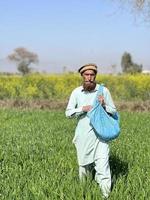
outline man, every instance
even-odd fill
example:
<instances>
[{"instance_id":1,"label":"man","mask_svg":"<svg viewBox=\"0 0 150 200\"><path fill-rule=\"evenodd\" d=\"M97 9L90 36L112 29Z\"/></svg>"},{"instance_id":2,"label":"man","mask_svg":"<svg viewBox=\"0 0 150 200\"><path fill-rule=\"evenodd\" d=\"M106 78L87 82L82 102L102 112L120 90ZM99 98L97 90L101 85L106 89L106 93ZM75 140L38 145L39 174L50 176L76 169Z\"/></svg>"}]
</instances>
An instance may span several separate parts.
<instances>
[{"instance_id":1,"label":"man","mask_svg":"<svg viewBox=\"0 0 150 200\"><path fill-rule=\"evenodd\" d=\"M75 116L78 117L78 123L75 131L75 135L73 139L73 143L75 144L76 148L79 167L79 178L81 179L90 172L92 165L95 169L95 179L99 185L101 189L103 196L107 198L109 195L111 187L111 178L109 162L109 148L108 143L103 141L98 138L90 124L90 121L86 113L91 110L95 98L96 98L99 85L95 81L96 76L97 72L97 66L94 64L87 64L83 66L77 71L82 75L83 81L83 85L74 89L70 97L67 107L66 112L66 116L70 118ZM109 90L104 86L103 92L103 96L98 96L99 101L105 108L108 113L112 114L116 112L116 108L111 97Z\"/></svg>"}]
</instances>

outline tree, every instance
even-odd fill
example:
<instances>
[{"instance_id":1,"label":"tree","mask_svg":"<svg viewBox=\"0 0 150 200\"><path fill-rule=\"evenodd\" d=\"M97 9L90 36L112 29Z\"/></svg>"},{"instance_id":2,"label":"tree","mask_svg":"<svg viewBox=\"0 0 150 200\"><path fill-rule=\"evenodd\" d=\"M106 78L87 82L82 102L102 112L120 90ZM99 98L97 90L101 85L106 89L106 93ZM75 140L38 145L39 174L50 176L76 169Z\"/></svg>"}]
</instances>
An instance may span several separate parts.
<instances>
[{"instance_id":1,"label":"tree","mask_svg":"<svg viewBox=\"0 0 150 200\"><path fill-rule=\"evenodd\" d=\"M128 72L132 64L132 58L130 54L126 52L125 52L122 57L121 61L121 65L123 73L124 73Z\"/></svg>"},{"instance_id":2,"label":"tree","mask_svg":"<svg viewBox=\"0 0 150 200\"><path fill-rule=\"evenodd\" d=\"M117 72L117 65L116 64L112 64L111 66L112 72L112 74L116 74Z\"/></svg>"},{"instance_id":3,"label":"tree","mask_svg":"<svg viewBox=\"0 0 150 200\"><path fill-rule=\"evenodd\" d=\"M39 62L38 61L38 55L32 52L29 52L26 48L20 47L21 48L16 48L12 54L8 55L8 59L12 61L15 61L17 63L17 67L18 71L22 73L22 75L29 74L31 72L32 68L28 66L30 66L30 64L35 63Z\"/></svg>"},{"instance_id":4,"label":"tree","mask_svg":"<svg viewBox=\"0 0 150 200\"><path fill-rule=\"evenodd\" d=\"M150 0L112 0L118 2L121 8L122 6L124 7L128 7L129 10L134 14L136 19L139 20L137 19L141 19L147 22L150 22Z\"/></svg>"},{"instance_id":5,"label":"tree","mask_svg":"<svg viewBox=\"0 0 150 200\"><path fill-rule=\"evenodd\" d=\"M130 53L126 52L125 52L122 57L121 61L121 65L123 73L129 73L133 74L142 72L142 67L144 66L140 65L139 65L135 63L132 61L132 57Z\"/></svg>"}]
</instances>

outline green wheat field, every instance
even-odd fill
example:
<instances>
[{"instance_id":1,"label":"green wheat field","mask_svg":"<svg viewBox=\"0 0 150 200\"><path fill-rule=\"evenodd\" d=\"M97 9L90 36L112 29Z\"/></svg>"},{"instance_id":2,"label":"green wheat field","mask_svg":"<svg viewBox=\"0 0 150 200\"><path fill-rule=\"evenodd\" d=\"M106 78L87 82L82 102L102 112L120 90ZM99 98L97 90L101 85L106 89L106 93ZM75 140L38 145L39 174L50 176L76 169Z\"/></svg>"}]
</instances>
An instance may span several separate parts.
<instances>
[{"instance_id":1,"label":"green wheat field","mask_svg":"<svg viewBox=\"0 0 150 200\"><path fill-rule=\"evenodd\" d=\"M102 199L101 192L96 182L89 177L85 182L80 183L78 177L78 168L75 148L72 141L76 124L76 119L66 119L64 111L23 110L7 109L1 109L0 112L0 199L3 200L84 200L98 200ZM110 143L111 152L110 155L110 161L113 184L112 192L109 198L111 200L150 200L150 113L141 113L121 112L121 134L118 139Z\"/></svg>"}]
</instances>

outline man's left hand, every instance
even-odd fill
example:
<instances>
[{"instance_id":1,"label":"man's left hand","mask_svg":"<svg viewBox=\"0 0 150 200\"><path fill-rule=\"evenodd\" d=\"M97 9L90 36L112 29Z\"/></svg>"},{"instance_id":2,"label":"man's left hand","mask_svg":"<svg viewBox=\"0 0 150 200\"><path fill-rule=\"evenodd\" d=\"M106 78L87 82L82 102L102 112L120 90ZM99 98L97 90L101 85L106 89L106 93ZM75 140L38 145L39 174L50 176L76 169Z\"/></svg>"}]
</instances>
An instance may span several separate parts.
<instances>
[{"instance_id":1,"label":"man's left hand","mask_svg":"<svg viewBox=\"0 0 150 200\"><path fill-rule=\"evenodd\" d=\"M104 98L104 96L100 95L99 94L98 99L101 105L105 105Z\"/></svg>"}]
</instances>

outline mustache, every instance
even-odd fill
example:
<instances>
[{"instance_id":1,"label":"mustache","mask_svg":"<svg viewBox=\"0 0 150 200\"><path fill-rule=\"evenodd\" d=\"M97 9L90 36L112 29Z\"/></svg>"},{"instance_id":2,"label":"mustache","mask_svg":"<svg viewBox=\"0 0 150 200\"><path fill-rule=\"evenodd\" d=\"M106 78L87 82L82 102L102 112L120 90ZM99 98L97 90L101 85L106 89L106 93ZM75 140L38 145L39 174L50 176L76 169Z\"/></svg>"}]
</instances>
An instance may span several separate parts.
<instances>
[{"instance_id":1,"label":"mustache","mask_svg":"<svg viewBox=\"0 0 150 200\"><path fill-rule=\"evenodd\" d=\"M88 80L90 81L84 81L84 83L95 83L95 81L94 81Z\"/></svg>"}]
</instances>

